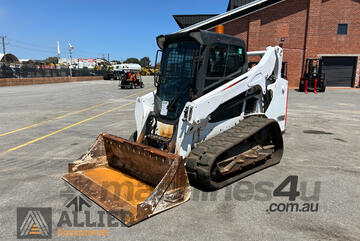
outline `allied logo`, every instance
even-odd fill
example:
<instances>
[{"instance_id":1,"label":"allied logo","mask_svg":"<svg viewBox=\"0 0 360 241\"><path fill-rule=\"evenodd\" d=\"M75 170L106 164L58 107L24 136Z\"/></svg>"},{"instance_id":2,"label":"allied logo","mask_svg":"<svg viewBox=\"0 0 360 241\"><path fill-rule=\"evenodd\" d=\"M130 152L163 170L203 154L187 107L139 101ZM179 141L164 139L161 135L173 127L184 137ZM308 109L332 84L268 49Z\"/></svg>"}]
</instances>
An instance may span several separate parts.
<instances>
[{"instance_id":1,"label":"allied logo","mask_svg":"<svg viewBox=\"0 0 360 241\"><path fill-rule=\"evenodd\" d=\"M50 239L52 236L52 208L39 208L21 207L17 209L17 239Z\"/></svg>"}]
</instances>

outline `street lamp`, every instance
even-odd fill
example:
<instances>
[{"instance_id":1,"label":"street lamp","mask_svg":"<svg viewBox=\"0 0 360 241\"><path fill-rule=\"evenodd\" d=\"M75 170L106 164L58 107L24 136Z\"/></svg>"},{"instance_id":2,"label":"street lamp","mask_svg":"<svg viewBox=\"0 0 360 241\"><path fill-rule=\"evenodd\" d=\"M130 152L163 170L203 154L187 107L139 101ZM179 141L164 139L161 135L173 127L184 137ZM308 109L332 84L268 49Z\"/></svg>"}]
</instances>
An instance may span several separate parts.
<instances>
[{"instance_id":1,"label":"street lamp","mask_svg":"<svg viewBox=\"0 0 360 241\"><path fill-rule=\"evenodd\" d=\"M72 71L71 66L72 68L72 52L74 48L70 43L68 43L69 47L70 61L70 68L69 66L70 72L70 77L72 77Z\"/></svg>"}]
</instances>

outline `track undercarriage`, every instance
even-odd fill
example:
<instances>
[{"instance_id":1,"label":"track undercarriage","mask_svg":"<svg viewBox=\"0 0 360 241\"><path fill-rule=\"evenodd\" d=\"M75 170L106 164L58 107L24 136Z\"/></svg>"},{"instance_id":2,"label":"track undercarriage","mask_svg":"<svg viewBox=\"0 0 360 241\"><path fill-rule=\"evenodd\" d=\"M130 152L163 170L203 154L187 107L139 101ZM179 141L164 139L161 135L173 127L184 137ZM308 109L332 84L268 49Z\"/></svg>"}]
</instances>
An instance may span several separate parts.
<instances>
[{"instance_id":1,"label":"track undercarriage","mask_svg":"<svg viewBox=\"0 0 360 241\"><path fill-rule=\"evenodd\" d=\"M191 182L198 182L210 189L218 189L260 170L279 163L283 152L283 143L280 129L276 121L256 116L251 116L242 121L234 127L212 138L197 145L186 159L186 169Z\"/></svg>"}]
</instances>

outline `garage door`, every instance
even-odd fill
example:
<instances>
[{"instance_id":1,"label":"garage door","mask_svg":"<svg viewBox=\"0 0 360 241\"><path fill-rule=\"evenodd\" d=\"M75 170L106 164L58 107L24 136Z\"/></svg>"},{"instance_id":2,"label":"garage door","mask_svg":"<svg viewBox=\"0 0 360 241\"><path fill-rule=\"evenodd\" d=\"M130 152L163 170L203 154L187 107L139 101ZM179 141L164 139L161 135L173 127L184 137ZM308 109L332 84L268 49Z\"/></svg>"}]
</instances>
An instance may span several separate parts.
<instances>
[{"instance_id":1,"label":"garage door","mask_svg":"<svg viewBox=\"0 0 360 241\"><path fill-rule=\"evenodd\" d=\"M333 86L352 87L354 83L355 74L357 58L355 57L323 57L324 62L323 63L323 69L327 83L327 86Z\"/></svg>"}]
</instances>

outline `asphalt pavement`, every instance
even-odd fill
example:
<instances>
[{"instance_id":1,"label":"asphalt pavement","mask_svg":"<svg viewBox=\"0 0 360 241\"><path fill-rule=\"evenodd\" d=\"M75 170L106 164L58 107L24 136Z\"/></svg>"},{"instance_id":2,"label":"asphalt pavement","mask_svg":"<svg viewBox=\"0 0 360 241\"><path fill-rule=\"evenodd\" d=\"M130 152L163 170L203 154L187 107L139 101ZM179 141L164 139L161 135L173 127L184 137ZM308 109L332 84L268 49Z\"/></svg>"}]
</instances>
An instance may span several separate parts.
<instances>
[{"instance_id":1,"label":"asphalt pavement","mask_svg":"<svg viewBox=\"0 0 360 241\"><path fill-rule=\"evenodd\" d=\"M78 237L79 240L180 240L360 240L360 108L360 91L355 89L329 89L324 93L316 95L310 92L309 96L291 89L289 99L287 129L284 135L285 151L280 164L252 175L221 190L213 192L206 192L192 187L193 193L190 201L182 205L155 216L129 228L122 226L117 221L107 217L99 206L89 201L91 207L85 208L91 220L96 223L96 227L87 226L85 213L75 221L72 214L73 208L64 206L70 199L79 195L60 178L67 172L67 164L75 160L88 149L100 132L105 132L127 138L135 128L134 111L134 102L137 96L151 91L153 87L151 77L144 77L145 89L119 89L116 81L98 81L7 87L0 87L0 240L15 240L17 236L17 208L23 207L52 208L52 240L72 240L76 238L65 235L64 230L106 229L108 232L103 237ZM283 189L277 187L286 180L290 183ZM70 224L64 221L64 213L68 213ZM98 220L104 214L104 225ZM75 227L81 225L81 220L85 222L84 227ZM289 196L294 196L296 200L290 201ZM291 183L295 189L290 190Z\"/></svg>"}]
</instances>

